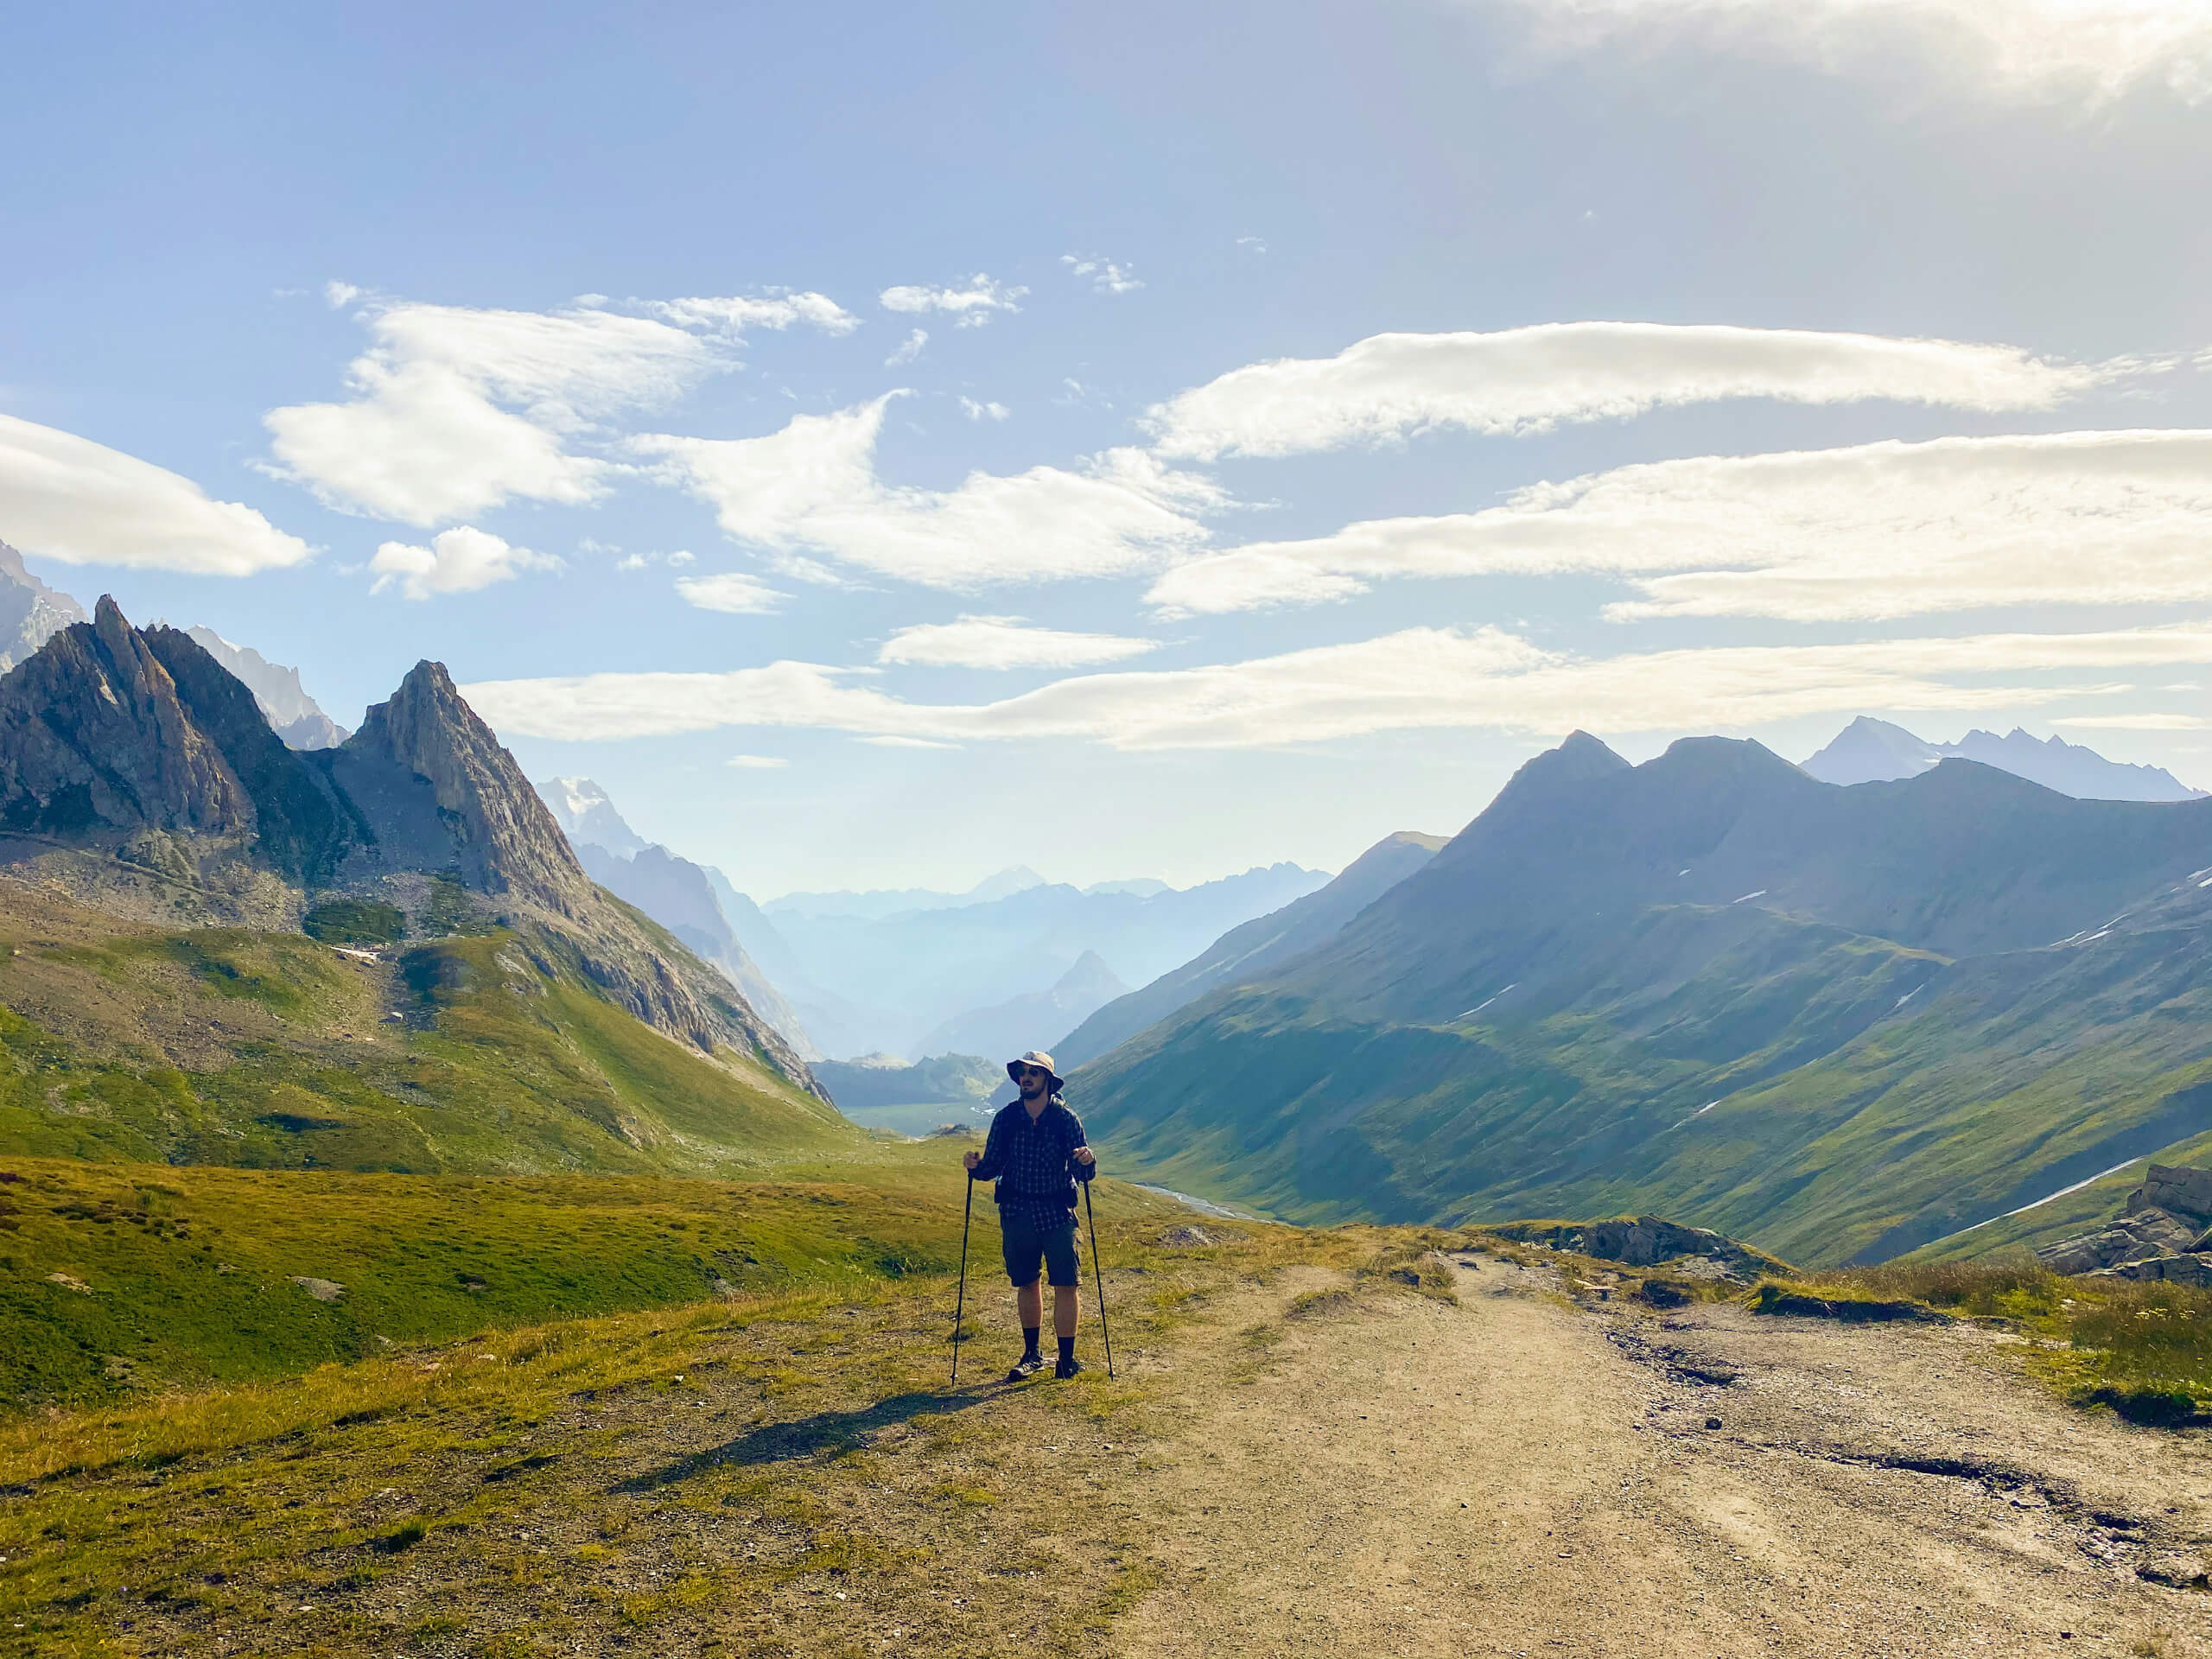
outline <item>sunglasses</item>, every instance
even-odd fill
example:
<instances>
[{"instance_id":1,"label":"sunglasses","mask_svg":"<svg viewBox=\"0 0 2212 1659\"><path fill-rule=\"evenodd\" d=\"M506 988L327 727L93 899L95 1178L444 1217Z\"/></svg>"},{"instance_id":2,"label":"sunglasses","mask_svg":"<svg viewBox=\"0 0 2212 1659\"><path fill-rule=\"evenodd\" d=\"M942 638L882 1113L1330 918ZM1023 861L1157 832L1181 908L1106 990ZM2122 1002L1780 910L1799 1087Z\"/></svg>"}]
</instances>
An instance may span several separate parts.
<instances>
[{"instance_id":1,"label":"sunglasses","mask_svg":"<svg viewBox=\"0 0 2212 1659\"><path fill-rule=\"evenodd\" d=\"M1017 1079L1025 1080L1030 1078L1046 1078L1050 1077L1051 1073L1040 1068L1031 1066L1021 1066L1015 1071L1014 1075Z\"/></svg>"}]
</instances>

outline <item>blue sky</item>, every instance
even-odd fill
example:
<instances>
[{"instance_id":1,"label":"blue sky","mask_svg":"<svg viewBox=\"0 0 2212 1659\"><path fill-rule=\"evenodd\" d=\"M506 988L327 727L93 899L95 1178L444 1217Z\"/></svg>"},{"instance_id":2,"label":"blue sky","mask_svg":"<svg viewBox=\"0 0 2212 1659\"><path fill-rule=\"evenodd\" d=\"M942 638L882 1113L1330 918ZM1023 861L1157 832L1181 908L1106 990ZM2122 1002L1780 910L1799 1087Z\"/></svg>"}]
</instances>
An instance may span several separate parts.
<instances>
[{"instance_id":1,"label":"blue sky","mask_svg":"<svg viewBox=\"0 0 2212 1659\"><path fill-rule=\"evenodd\" d=\"M444 660L534 775L593 775L639 826L753 889L964 884L1014 861L1077 881L1154 874L1179 883L1282 857L1334 868L1391 830L1456 830L1526 755L1579 724L1638 758L1693 730L1753 734L1796 759L1862 711L1938 736L2019 722L2212 783L2203 678L2212 672L2211 340L2212 5L2107 0L1389 0L1359 5L511 8L62 8L8 20L9 58L40 67L1 112L10 257L0 271L0 534L66 591L219 631L289 664L347 725L422 656Z\"/></svg>"}]
</instances>

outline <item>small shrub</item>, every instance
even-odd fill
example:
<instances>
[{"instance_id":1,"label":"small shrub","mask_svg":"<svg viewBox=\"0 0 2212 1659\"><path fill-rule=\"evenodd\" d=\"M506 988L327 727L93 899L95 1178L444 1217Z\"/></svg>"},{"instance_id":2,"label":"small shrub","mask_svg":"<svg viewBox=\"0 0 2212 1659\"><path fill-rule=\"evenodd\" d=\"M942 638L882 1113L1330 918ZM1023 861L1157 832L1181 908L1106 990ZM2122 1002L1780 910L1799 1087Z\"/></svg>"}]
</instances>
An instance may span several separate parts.
<instances>
[{"instance_id":1,"label":"small shrub","mask_svg":"<svg viewBox=\"0 0 2212 1659\"><path fill-rule=\"evenodd\" d=\"M377 902L342 899L326 901L308 912L302 921L302 931L321 943L360 945L390 944L404 938L404 915L397 906Z\"/></svg>"}]
</instances>

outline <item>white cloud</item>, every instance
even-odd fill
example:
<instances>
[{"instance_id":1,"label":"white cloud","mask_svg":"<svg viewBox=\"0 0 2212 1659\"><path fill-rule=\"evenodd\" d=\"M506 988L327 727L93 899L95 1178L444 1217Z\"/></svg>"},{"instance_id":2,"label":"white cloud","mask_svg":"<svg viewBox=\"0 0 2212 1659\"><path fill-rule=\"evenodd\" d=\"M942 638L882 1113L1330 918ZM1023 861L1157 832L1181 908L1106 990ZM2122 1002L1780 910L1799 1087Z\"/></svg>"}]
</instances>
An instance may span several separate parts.
<instances>
[{"instance_id":1,"label":"white cloud","mask_svg":"<svg viewBox=\"0 0 2212 1659\"><path fill-rule=\"evenodd\" d=\"M1243 366L1152 408L1144 422L1166 454L1208 459L1230 454L1274 457L1400 439L1450 427L1491 435L1526 435L1567 423L1626 418L1661 407L1752 397L1814 404L1882 399L1988 411L2042 410L2124 376L2165 365L2132 359L2097 366L2050 363L2014 346L1785 329L1587 321L1535 326L1494 333L1377 334L1329 359L1276 360Z\"/></svg>"},{"instance_id":2,"label":"white cloud","mask_svg":"<svg viewBox=\"0 0 2212 1659\"><path fill-rule=\"evenodd\" d=\"M1142 281L1135 277L1129 268L1117 262L1094 256L1079 257L1071 254L1061 256L1061 262L1077 277L1090 277L1095 293L1118 295L1144 287Z\"/></svg>"},{"instance_id":3,"label":"white cloud","mask_svg":"<svg viewBox=\"0 0 2212 1659\"><path fill-rule=\"evenodd\" d=\"M1192 560L1165 573L1147 597L1166 613L1216 613L1342 599L1387 577L1604 573L1628 576L1643 596L1608 611L1617 620L1658 614L1763 616L1797 620L1890 618L2019 604L2183 603L2212 599L2212 430L2152 430L1882 442L1831 450L1664 461L1522 491L1503 506L1472 514L1365 522L1314 540L1255 544Z\"/></svg>"},{"instance_id":4,"label":"white cloud","mask_svg":"<svg viewBox=\"0 0 2212 1659\"><path fill-rule=\"evenodd\" d=\"M1026 287L1005 285L980 272L957 286L900 285L885 289L878 297L886 309L907 314L940 312L955 315L958 327L977 327L988 322L994 313L1019 311L1018 301L1029 292Z\"/></svg>"},{"instance_id":5,"label":"white cloud","mask_svg":"<svg viewBox=\"0 0 2212 1659\"><path fill-rule=\"evenodd\" d=\"M1051 581L1156 569L1205 539L1194 514L1223 499L1208 480L1166 468L1143 450L1114 449L1090 459L1081 472L1040 466L1011 477L973 473L954 489L939 491L886 485L874 474L874 451L893 394L828 416L797 416L777 434L737 441L653 435L632 441L632 453L659 458L661 476L714 505L722 530L736 539L791 557L812 554L928 586L959 589L995 583Z\"/></svg>"},{"instance_id":6,"label":"white cloud","mask_svg":"<svg viewBox=\"0 0 2212 1659\"><path fill-rule=\"evenodd\" d=\"M728 757L724 763L728 767L741 769L779 769L788 766L787 758L746 753L738 753Z\"/></svg>"},{"instance_id":7,"label":"white cloud","mask_svg":"<svg viewBox=\"0 0 2212 1659\"><path fill-rule=\"evenodd\" d=\"M2069 635L2017 634L1660 652L1592 660L1548 652L1500 630L1414 629L1368 640L1199 668L1077 676L996 702L962 706L908 703L852 679L855 671L791 662L723 673L617 674L467 686L470 703L503 732L570 741L623 738L733 727L795 727L938 743L1024 739L1086 740L1123 750L1249 748L1351 737L1392 729L1487 728L1553 735L1579 727L1612 733L1749 728L1780 720L1862 710L1968 712L2046 704L2120 687L2052 684L2020 677L2212 663L2212 626Z\"/></svg>"},{"instance_id":8,"label":"white cloud","mask_svg":"<svg viewBox=\"0 0 2212 1659\"><path fill-rule=\"evenodd\" d=\"M261 513L244 505L212 499L193 481L144 461L58 429L0 414L0 537L30 554L74 564L109 564L214 575L241 575L297 563L310 556L308 543L274 527Z\"/></svg>"},{"instance_id":9,"label":"white cloud","mask_svg":"<svg viewBox=\"0 0 2212 1659\"><path fill-rule=\"evenodd\" d=\"M987 418L995 421L1005 421L1012 412L1008 407L996 401L979 402L963 395L959 399L963 410L969 420L978 422Z\"/></svg>"},{"instance_id":10,"label":"white cloud","mask_svg":"<svg viewBox=\"0 0 2212 1659\"><path fill-rule=\"evenodd\" d=\"M958 750L962 745L935 741L900 736L879 735L859 738L858 741L875 747L929 750Z\"/></svg>"},{"instance_id":11,"label":"white cloud","mask_svg":"<svg viewBox=\"0 0 2212 1659\"><path fill-rule=\"evenodd\" d=\"M2142 713L2052 717L2048 723L2059 728L2143 731L2184 731L2212 728L2212 718L2171 713Z\"/></svg>"},{"instance_id":12,"label":"white cloud","mask_svg":"<svg viewBox=\"0 0 2212 1659\"><path fill-rule=\"evenodd\" d=\"M1157 641L1109 635L1057 631L1029 625L1021 617L963 614L951 624L917 625L897 630L877 654L878 663L932 666L962 666L997 670L1077 667L1123 660L1158 649Z\"/></svg>"},{"instance_id":13,"label":"white cloud","mask_svg":"<svg viewBox=\"0 0 2212 1659\"><path fill-rule=\"evenodd\" d=\"M884 366L887 368L901 366L918 359L927 342L929 336L925 329L916 327L910 334L906 340L884 359Z\"/></svg>"},{"instance_id":14,"label":"white cloud","mask_svg":"<svg viewBox=\"0 0 2212 1659\"><path fill-rule=\"evenodd\" d=\"M470 527L457 527L439 533L428 547L387 542L380 545L367 567L378 576L372 591L380 591L397 583L408 599L420 601L439 594L474 591L512 578L524 569L556 569L563 567L559 559L511 545L499 537Z\"/></svg>"},{"instance_id":15,"label":"white cloud","mask_svg":"<svg viewBox=\"0 0 2212 1659\"><path fill-rule=\"evenodd\" d=\"M1834 73L1865 73L1889 80L1905 60L1974 92L2005 101L2106 102L2145 82L2163 84L2190 104L2212 94L2212 4L2206 0L1505 0L1529 16L1539 44L1550 50L1580 50L1616 41L1645 44L1681 41L1712 48L1805 63Z\"/></svg>"},{"instance_id":16,"label":"white cloud","mask_svg":"<svg viewBox=\"0 0 2212 1659\"><path fill-rule=\"evenodd\" d=\"M846 335L859 327L859 319L824 296L816 292L776 289L754 296L698 297L645 303L647 311L687 329L708 329L734 336L760 327L781 331L803 322L833 335Z\"/></svg>"},{"instance_id":17,"label":"white cloud","mask_svg":"<svg viewBox=\"0 0 2212 1659\"><path fill-rule=\"evenodd\" d=\"M686 602L697 608L736 614L767 614L776 610L785 595L753 577L741 573L723 573L709 575L677 578L674 586Z\"/></svg>"},{"instance_id":18,"label":"white cloud","mask_svg":"<svg viewBox=\"0 0 2212 1659\"><path fill-rule=\"evenodd\" d=\"M347 367L348 401L280 407L265 415L278 474L302 482L333 506L421 526L448 522L518 499L582 505L604 493L610 464L572 448L617 412L664 404L705 377L735 365L737 340L746 328L806 322L838 334L856 321L819 294L779 294L760 298L701 298L650 303L642 317L582 304L550 314L374 301L361 312L373 344ZM335 283L331 295L352 300L359 291Z\"/></svg>"}]
</instances>

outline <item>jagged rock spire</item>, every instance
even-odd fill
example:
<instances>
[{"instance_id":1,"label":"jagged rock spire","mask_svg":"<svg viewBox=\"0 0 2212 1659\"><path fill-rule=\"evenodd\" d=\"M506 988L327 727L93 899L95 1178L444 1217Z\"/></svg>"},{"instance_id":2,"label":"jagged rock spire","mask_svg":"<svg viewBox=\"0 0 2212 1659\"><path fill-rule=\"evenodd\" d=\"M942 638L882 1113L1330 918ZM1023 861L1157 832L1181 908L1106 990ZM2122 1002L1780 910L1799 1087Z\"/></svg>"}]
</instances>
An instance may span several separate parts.
<instances>
[{"instance_id":1,"label":"jagged rock spire","mask_svg":"<svg viewBox=\"0 0 2212 1659\"><path fill-rule=\"evenodd\" d=\"M386 760L429 781L442 812L451 816L471 880L490 893L514 892L569 912L590 885L560 828L511 754L462 698L442 664L424 660L411 670L391 699L369 709L359 731L343 747L354 754Z\"/></svg>"}]
</instances>

